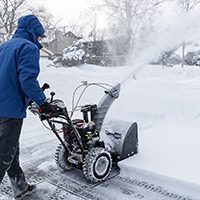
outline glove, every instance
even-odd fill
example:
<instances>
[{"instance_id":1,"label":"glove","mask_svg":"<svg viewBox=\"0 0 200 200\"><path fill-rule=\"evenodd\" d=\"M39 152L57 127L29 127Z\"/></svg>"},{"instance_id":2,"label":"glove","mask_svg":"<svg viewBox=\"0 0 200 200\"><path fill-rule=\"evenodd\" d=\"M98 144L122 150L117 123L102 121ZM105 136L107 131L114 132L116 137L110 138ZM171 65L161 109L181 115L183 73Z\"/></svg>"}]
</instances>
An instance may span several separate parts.
<instances>
[{"instance_id":1,"label":"glove","mask_svg":"<svg viewBox=\"0 0 200 200\"><path fill-rule=\"evenodd\" d=\"M46 101L45 102L45 103L41 105L40 106L38 110L40 113L51 114L53 110L52 111L52 107L51 104Z\"/></svg>"}]
</instances>

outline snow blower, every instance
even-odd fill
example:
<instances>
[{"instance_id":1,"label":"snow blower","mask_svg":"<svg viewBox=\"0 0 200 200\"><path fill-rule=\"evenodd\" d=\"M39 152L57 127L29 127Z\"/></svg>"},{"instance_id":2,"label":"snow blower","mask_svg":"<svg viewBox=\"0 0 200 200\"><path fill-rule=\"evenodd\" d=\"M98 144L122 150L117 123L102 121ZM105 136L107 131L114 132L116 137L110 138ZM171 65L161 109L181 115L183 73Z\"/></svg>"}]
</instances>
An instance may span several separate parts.
<instances>
[{"instance_id":1,"label":"snow blower","mask_svg":"<svg viewBox=\"0 0 200 200\"><path fill-rule=\"evenodd\" d=\"M60 169L69 170L75 167L82 170L86 179L92 182L99 182L105 180L112 168L112 164L129 157L137 153L138 145L137 123L129 124L113 120L111 129L103 125L104 120L107 113L114 100L119 97L120 89L120 84L113 86L102 83L89 83L85 81L74 90L72 104L72 111L69 113L63 101L59 99L54 99L55 92L51 92L51 98L48 100L52 107L53 112L48 115L44 113L40 112L39 106L34 102L31 103L29 108L34 114L38 115L44 124L45 120L60 142L60 145L57 147L55 155L55 160ZM85 91L90 86L97 86L104 89L105 93L98 105L94 104L79 106L80 100ZM81 87L84 87L76 103L75 102L75 94ZM81 112L82 119L73 119L73 114L78 111ZM109 139L106 141L101 140L101 135L106 135ZM43 89L48 88L48 84L44 84Z\"/></svg>"}]
</instances>

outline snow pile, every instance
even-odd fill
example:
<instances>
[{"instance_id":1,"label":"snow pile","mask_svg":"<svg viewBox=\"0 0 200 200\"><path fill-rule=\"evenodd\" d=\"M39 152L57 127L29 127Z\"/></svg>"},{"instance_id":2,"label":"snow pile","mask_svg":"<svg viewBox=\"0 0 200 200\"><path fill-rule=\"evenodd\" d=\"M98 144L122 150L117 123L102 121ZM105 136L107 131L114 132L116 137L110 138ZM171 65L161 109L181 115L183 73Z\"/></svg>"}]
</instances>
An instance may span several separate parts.
<instances>
[{"instance_id":1,"label":"snow pile","mask_svg":"<svg viewBox=\"0 0 200 200\"><path fill-rule=\"evenodd\" d=\"M84 43L79 40L80 41L78 41L74 43L70 46L64 49L63 52L62 64L65 66L73 66L85 63L92 57L89 53L89 51L86 45L84 45Z\"/></svg>"},{"instance_id":2,"label":"snow pile","mask_svg":"<svg viewBox=\"0 0 200 200\"><path fill-rule=\"evenodd\" d=\"M72 59L77 60L79 60L77 59L82 60L83 56L85 55L85 51L82 49L78 49L78 50L71 52L66 52L68 53L64 54L64 58L62 59L70 59L71 60Z\"/></svg>"}]
</instances>

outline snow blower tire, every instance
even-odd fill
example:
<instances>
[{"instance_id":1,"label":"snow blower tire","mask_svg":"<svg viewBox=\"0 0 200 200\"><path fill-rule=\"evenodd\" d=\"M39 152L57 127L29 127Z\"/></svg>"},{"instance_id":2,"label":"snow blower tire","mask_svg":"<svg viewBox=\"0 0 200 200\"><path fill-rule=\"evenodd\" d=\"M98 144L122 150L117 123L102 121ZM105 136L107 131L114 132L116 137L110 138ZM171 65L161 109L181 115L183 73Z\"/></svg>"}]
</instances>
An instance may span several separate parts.
<instances>
[{"instance_id":1,"label":"snow blower tire","mask_svg":"<svg viewBox=\"0 0 200 200\"><path fill-rule=\"evenodd\" d=\"M83 165L83 173L87 180L88 180L91 182L100 182L105 180L109 174L111 170L112 166L112 159L110 153L103 148L97 147L96 148L92 148L85 157Z\"/></svg>"},{"instance_id":2,"label":"snow blower tire","mask_svg":"<svg viewBox=\"0 0 200 200\"><path fill-rule=\"evenodd\" d=\"M55 161L57 165L58 165L60 169L68 171L71 170L72 166L71 165L68 161L67 158L68 160L68 154L62 144L59 144L56 150L55 157ZM66 142L65 144L67 145Z\"/></svg>"}]
</instances>

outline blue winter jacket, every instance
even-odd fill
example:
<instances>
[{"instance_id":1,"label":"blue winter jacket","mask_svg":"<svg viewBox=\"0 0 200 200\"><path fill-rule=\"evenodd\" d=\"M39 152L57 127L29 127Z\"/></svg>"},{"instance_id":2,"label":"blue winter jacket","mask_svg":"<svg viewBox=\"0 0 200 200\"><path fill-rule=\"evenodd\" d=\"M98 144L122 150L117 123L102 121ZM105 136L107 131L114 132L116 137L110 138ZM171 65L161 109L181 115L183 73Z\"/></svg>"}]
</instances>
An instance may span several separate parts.
<instances>
[{"instance_id":1,"label":"blue winter jacket","mask_svg":"<svg viewBox=\"0 0 200 200\"><path fill-rule=\"evenodd\" d=\"M28 100L32 100L38 104L38 105L42 105L45 101L46 98L43 92L38 83L37 79L39 72L39 50L42 46L38 41L38 36L44 34L44 29L38 19L38 18L32 15L28 15L20 18L18 22L18 27L12 39L6 42L0 46L0 118L12 118L21 119L26 117L26 109L28 104Z\"/></svg>"}]
</instances>

